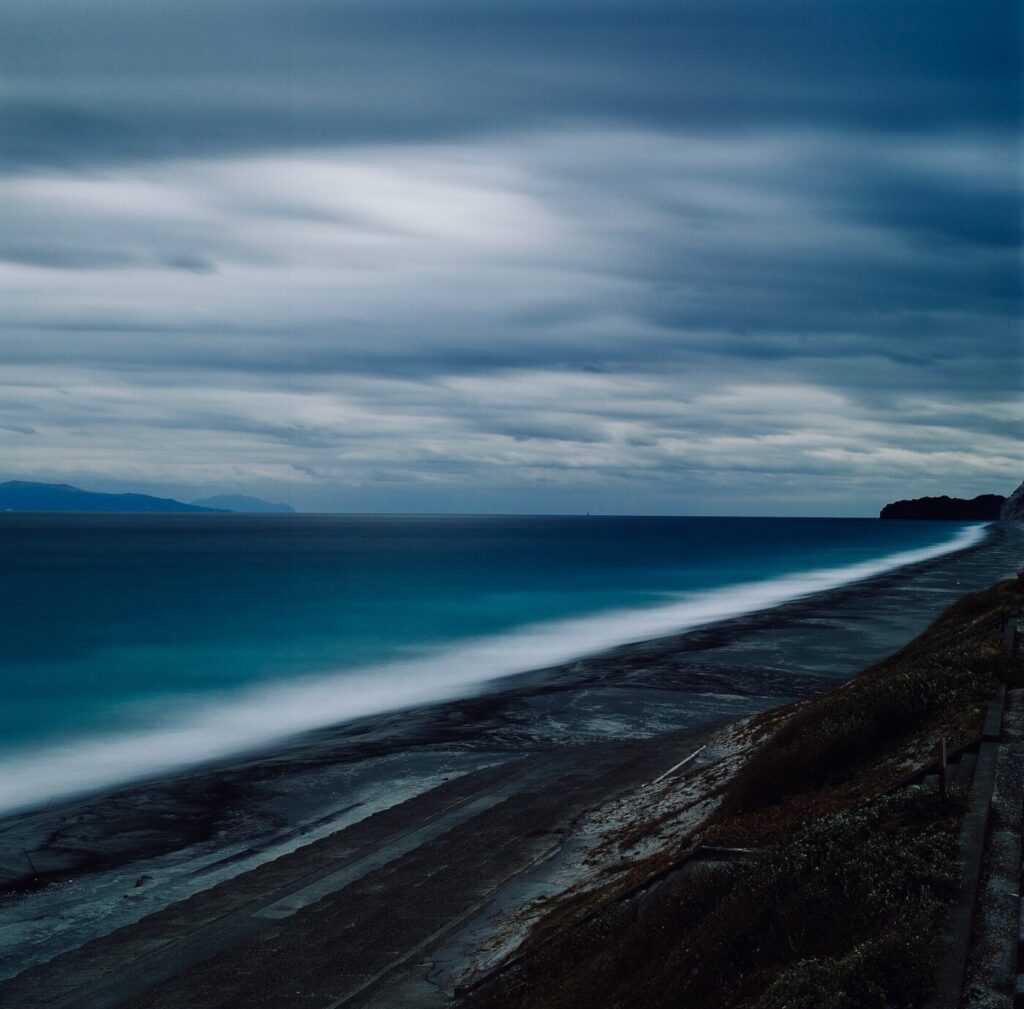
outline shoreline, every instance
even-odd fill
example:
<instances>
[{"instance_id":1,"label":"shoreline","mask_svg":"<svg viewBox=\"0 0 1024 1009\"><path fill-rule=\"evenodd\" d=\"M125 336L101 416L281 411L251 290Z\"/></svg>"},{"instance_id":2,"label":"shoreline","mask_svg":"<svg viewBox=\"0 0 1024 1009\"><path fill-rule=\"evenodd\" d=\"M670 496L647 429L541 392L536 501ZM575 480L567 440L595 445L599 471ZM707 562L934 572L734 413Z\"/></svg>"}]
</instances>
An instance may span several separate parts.
<instances>
[{"instance_id":1,"label":"shoreline","mask_svg":"<svg viewBox=\"0 0 1024 1009\"><path fill-rule=\"evenodd\" d=\"M0 763L0 774L7 784L0 788L0 820L56 804L54 808L139 785L238 762L286 748L313 734L413 710L495 692L528 676L697 631L711 625L747 618L814 597L982 546L995 535L992 524L959 527L953 536L933 545L906 549L867 560L798 571L680 594L668 601L601 611L515 627L499 634L454 641L434 653L333 674L326 672L239 687L235 692L172 702L161 719L144 729L76 738L64 743L9 753Z\"/></svg>"},{"instance_id":2,"label":"shoreline","mask_svg":"<svg viewBox=\"0 0 1024 1009\"><path fill-rule=\"evenodd\" d=\"M0 923L15 939L16 971L143 916L383 810L482 771L512 765L530 757L681 733L690 735L834 686L917 635L955 598L1014 572L1024 553L1024 531L995 526L987 540L977 546L779 606L680 634L626 645L590 657L496 681L486 693L391 713L308 734L271 750L0 820L0 877L10 898L0 906ZM37 888L41 882L70 879L61 886ZM91 920L106 907L102 927ZM55 915L61 916L62 930L54 934Z\"/></svg>"}]
</instances>

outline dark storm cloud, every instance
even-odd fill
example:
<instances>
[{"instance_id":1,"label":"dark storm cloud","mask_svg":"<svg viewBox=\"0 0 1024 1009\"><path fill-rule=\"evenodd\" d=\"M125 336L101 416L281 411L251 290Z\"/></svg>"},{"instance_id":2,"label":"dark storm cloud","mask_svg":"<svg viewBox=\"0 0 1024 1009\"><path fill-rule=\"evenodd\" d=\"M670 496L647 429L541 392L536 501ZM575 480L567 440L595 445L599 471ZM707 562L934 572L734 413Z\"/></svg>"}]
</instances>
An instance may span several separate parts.
<instances>
[{"instance_id":1,"label":"dark storm cloud","mask_svg":"<svg viewBox=\"0 0 1024 1009\"><path fill-rule=\"evenodd\" d=\"M7 78L0 113L3 160L8 166L92 162L350 142L428 140L581 121L632 123L662 128L728 130L750 126L843 125L882 131L927 129L969 121L979 129L1019 117L1016 15L1012 3L859 2L517 3L500 0L449 3L335 2L292 0L170 4L59 0L47 4L14 2L0 10L0 62Z\"/></svg>"}]
</instances>

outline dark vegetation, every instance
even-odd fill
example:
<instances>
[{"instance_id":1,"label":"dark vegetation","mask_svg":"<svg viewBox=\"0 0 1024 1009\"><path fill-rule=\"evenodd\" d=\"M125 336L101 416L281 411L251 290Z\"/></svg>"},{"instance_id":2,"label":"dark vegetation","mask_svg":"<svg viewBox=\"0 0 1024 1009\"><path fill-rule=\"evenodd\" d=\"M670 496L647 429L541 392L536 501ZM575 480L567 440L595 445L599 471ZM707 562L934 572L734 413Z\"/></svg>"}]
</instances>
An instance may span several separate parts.
<instances>
[{"instance_id":1,"label":"dark vegetation","mask_svg":"<svg viewBox=\"0 0 1024 1009\"><path fill-rule=\"evenodd\" d=\"M732 784L726 805L727 811L750 811L778 803L784 797L854 778L863 769L900 748L910 735L927 727L933 719L944 717L948 734L961 735L974 723L974 705L984 702L1008 672L998 633L1010 606L1010 582L964 598L945 613L929 631L892 656L865 671L845 685L799 706L795 714L751 757ZM966 725L957 726L957 716L965 716Z\"/></svg>"},{"instance_id":2,"label":"dark vegetation","mask_svg":"<svg viewBox=\"0 0 1024 1009\"><path fill-rule=\"evenodd\" d=\"M965 521L976 520L990 521L999 519L1002 507L1006 499L1002 495L986 494L970 499L951 498L947 496L931 497L897 501L883 506L879 518L886 519L959 520Z\"/></svg>"},{"instance_id":3,"label":"dark vegetation","mask_svg":"<svg viewBox=\"0 0 1024 1009\"><path fill-rule=\"evenodd\" d=\"M913 643L842 687L803 703L769 736L730 785L718 817L704 839L753 849L752 856L719 866L691 862L629 898L608 902L601 911L555 932L531 954L461 999L459 1009L668 1009L904 1009L919 1005L929 986L945 902L956 883L955 838L964 800L954 792L947 801L919 787L894 789L909 765L923 766L936 737L964 741L978 732L981 706L1009 670L999 647L999 628L1018 597L1008 581L960 601Z\"/></svg>"},{"instance_id":4,"label":"dark vegetation","mask_svg":"<svg viewBox=\"0 0 1024 1009\"><path fill-rule=\"evenodd\" d=\"M944 895L955 885L954 838L946 826L954 807L916 790L874 800L857 811L826 816L750 862L725 868L696 867L678 875L639 898L614 907L544 946L530 961L461 1004L474 1009L578 1009L604 1007L643 1009L743 1006L762 1009L848 1009L912 1004L932 971L931 946L918 947L913 937L935 934Z\"/></svg>"}]
</instances>

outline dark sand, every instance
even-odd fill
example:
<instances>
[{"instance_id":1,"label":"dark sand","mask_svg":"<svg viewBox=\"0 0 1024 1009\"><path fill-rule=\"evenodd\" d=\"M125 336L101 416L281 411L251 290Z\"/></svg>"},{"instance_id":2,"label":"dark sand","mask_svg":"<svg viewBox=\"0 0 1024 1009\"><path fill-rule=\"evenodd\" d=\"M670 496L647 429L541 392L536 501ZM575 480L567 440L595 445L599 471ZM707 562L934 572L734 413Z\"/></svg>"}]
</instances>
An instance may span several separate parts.
<instances>
[{"instance_id":1,"label":"dark sand","mask_svg":"<svg viewBox=\"0 0 1024 1009\"><path fill-rule=\"evenodd\" d=\"M386 975L363 988L377 973L438 943L503 881L558 844L581 812L673 764L708 726L822 690L888 654L921 631L955 598L1012 574L1024 563L1024 535L1018 527L994 527L988 541L978 547L827 593L678 636L643 642L553 668L508 678L475 697L368 719L309 735L269 753L219 764L7 820L0 827L0 878L10 894L0 902L0 978L96 940L87 947L0 985L0 1006L114 1006L168 978L132 1006L328 1005L348 992L347 1005L370 1005ZM440 993L421 980L410 982L408 1005L439 1004Z\"/></svg>"}]
</instances>

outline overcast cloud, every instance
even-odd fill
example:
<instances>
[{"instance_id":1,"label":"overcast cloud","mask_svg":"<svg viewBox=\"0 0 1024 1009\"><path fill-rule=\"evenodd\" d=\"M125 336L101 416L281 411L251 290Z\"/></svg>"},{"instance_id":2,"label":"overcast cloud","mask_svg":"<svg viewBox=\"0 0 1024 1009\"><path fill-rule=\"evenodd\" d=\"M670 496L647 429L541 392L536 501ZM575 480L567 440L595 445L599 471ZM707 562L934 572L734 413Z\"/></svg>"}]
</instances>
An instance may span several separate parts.
<instances>
[{"instance_id":1,"label":"overcast cloud","mask_svg":"<svg viewBox=\"0 0 1024 1009\"><path fill-rule=\"evenodd\" d=\"M884 500L905 494L1007 492L1024 477L1020 151L1021 87L1016 4L837 2L395 2L391 0L178 0L8 0L0 10L0 478L61 480L100 490L138 489L188 498L212 493L251 492L311 509L873 514Z\"/></svg>"}]
</instances>

